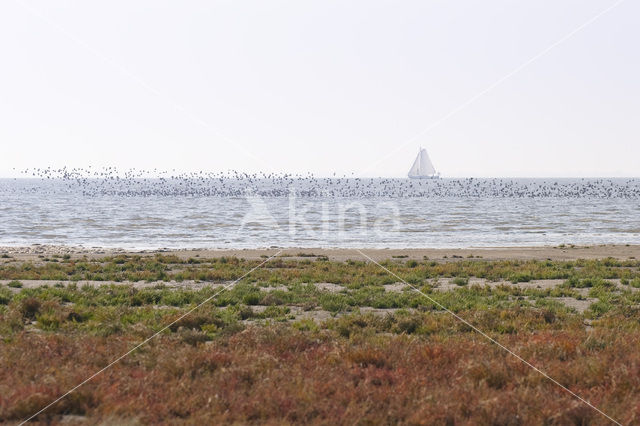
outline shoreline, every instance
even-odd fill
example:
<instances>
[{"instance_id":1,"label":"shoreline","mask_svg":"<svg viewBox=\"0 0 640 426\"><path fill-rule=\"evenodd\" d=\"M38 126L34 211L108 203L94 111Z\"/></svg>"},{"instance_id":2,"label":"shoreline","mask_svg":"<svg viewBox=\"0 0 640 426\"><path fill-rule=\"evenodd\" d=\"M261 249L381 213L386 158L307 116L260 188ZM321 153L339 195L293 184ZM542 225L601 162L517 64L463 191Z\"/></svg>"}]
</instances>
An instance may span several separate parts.
<instances>
[{"instance_id":1,"label":"shoreline","mask_svg":"<svg viewBox=\"0 0 640 426\"><path fill-rule=\"evenodd\" d=\"M640 258L640 245L553 246L517 247L438 248L410 248L402 249L388 248L376 249L362 248L282 248L278 247L251 249L205 249L199 248L134 250L130 249L55 245L43 245L36 244L29 246L0 246L0 256L5 255L18 260L34 260L44 256L61 256L68 255L74 258L86 257L91 258L119 255L133 255L152 256L157 254L175 255L181 258L200 257L206 258L229 257L236 257L244 259L259 259L277 254L281 249L280 257L326 257L331 260L342 261L363 259L361 251L375 260L381 260L393 258L404 259L451 261L470 259L488 260L565 260L613 258L620 259L629 259Z\"/></svg>"}]
</instances>

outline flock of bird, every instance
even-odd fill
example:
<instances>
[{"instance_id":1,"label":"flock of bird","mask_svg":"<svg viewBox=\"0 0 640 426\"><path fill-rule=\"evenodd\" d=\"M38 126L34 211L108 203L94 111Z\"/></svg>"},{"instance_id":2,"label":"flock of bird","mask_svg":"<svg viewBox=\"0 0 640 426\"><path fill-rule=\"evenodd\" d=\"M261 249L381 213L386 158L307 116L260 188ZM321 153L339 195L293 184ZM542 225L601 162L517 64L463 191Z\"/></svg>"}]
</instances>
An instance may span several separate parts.
<instances>
[{"instance_id":1,"label":"flock of bird","mask_svg":"<svg viewBox=\"0 0 640 426\"><path fill-rule=\"evenodd\" d=\"M122 171L114 167L97 169L69 168L64 167L59 169L49 168L26 169L21 172L25 176L62 183L66 190L79 190L84 196L119 196L123 197L158 196L244 197L249 195L267 197L413 197L546 198L559 197L566 198L640 198L640 179L507 179L503 178L485 179L468 178L460 179L417 179L338 177L322 178L309 174L244 173L239 171L217 172L198 172L180 173L173 171L127 169Z\"/></svg>"}]
</instances>

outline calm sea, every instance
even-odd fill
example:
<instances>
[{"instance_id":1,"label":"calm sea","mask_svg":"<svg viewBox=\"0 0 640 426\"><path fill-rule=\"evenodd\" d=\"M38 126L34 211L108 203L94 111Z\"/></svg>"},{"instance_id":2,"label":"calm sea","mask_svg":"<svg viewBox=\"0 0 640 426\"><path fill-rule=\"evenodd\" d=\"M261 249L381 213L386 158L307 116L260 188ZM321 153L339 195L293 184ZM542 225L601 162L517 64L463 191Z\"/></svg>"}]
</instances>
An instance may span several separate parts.
<instances>
[{"instance_id":1,"label":"calm sea","mask_svg":"<svg viewBox=\"0 0 640 426\"><path fill-rule=\"evenodd\" d=\"M233 179L118 179L0 179L0 245L54 244L130 248L234 248L289 247L367 247L373 248L515 246L574 244L640 244L640 179L443 179L435 181L417 181L405 179L327 179L282 177L262 179L241 176Z\"/></svg>"}]
</instances>

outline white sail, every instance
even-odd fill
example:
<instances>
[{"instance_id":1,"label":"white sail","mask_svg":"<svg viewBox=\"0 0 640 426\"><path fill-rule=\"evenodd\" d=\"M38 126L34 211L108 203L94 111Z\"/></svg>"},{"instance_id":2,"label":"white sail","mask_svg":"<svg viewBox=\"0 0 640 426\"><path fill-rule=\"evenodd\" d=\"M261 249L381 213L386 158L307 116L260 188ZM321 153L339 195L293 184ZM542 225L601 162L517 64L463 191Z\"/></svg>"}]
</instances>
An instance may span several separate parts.
<instances>
[{"instance_id":1,"label":"white sail","mask_svg":"<svg viewBox=\"0 0 640 426\"><path fill-rule=\"evenodd\" d=\"M419 173L420 167L420 156L421 158L420 152L419 152L411 168L408 173L409 176L417 176L421 173Z\"/></svg>"},{"instance_id":2,"label":"white sail","mask_svg":"<svg viewBox=\"0 0 640 426\"><path fill-rule=\"evenodd\" d=\"M429 177L433 177L436 175L436 171L430 159L426 149L421 149L418 154L410 170L409 171L408 176L414 178Z\"/></svg>"},{"instance_id":3,"label":"white sail","mask_svg":"<svg viewBox=\"0 0 640 426\"><path fill-rule=\"evenodd\" d=\"M433 175L436 171L425 148L420 151L420 175Z\"/></svg>"}]
</instances>

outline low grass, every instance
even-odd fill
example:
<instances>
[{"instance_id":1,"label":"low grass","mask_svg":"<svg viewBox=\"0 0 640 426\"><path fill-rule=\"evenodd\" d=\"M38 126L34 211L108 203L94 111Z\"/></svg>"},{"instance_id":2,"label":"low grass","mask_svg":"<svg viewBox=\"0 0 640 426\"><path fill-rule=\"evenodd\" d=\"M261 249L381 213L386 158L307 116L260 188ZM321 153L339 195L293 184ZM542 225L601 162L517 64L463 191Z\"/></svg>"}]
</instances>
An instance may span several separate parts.
<instances>
[{"instance_id":1,"label":"low grass","mask_svg":"<svg viewBox=\"0 0 640 426\"><path fill-rule=\"evenodd\" d=\"M462 277L457 277L452 280L453 285L454 284L460 286L465 286L468 284L469 280L468 278Z\"/></svg>"},{"instance_id":2,"label":"low grass","mask_svg":"<svg viewBox=\"0 0 640 426\"><path fill-rule=\"evenodd\" d=\"M7 284L8 287L13 288L22 288L23 286L23 285L20 281L16 280L13 280L8 283Z\"/></svg>"},{"instance_id":3,"label":"low grass","mask_svg":"<svg viewBox=\"0 0 640 426\"><path fill-rule=\"evenodd\" d=\"M187 280L216 282L233 280L252 267L257 265L259 261L225 257L207 259L183 259L174 255L162 256L119 255L100 259L51 259L47 261L0 264L0 280L39 280L76 281L83 280L106 281L182 281ZM639 277L640 260L618 260L609 258L601 260L551 261L489 261L468 259L446 262L409 260L405 262L390 260L382 263L385 267L410 281L417 281L441 277L474 277L497 281L523 282L546 279L578 279L591 278L632 280ZM327 282L342 284L358 282L369 285L381 285L393 283L394 278L374 264L358 261L336 262L319 257L314 260L310 257L306 259L290 259L280 258L270 261L264 268L256 270L251 276L253 281L265 281L274 275L281 282L293 283L312 282Z\"/></svg>"}]
</instances>

